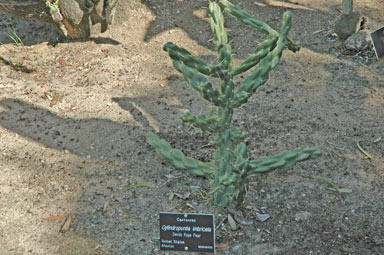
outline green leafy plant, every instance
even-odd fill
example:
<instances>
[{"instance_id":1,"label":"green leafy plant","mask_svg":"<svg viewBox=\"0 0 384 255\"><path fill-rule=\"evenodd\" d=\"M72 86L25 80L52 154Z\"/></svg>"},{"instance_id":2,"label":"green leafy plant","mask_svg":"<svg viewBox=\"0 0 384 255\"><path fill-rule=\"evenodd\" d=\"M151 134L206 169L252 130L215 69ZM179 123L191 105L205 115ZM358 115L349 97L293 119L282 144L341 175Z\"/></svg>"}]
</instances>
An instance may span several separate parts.
<instances>
[{"instance_id":1,"label":"green leafy plant","mask_svg":"<svg viewBox=\"0 0 384 255\"><path fill-rule=\"evenodd\" d=\"M284 13L282 26L280 32L275 31L267 24L252 17L252 16L226 0L217 1L210 1L208 14L212 31L214 35L214 41L218 54L217 62L209 65L202 60L190 54L187 50L170 43L164 44L164 50L168 52L176 69L184 75L185 80L207 100L213 105L209 107L207 114L197 116L187 113L181 119L204 131L212 133L216 149L212 162L203 162L184 155L182 151L172 148L170 144L153 133L148 133L147 142L154 147L158 155L172 162L177 168L184 169L193 175L207 177L213 179L211 190L213 204L219 206L226 206L241 203L246 195L249 176L259 173L264 173L278 168L289 167L300 161L310 158L315 158L321 154L317 148L297 148L291 151L264 157L250 161L246 145L241 142L245 136L244 132L238 127L232 125L232 119L235 109L246 103L255 92L257 88L266 83L269 77L269 72L278 64L285 46L294 52L299 50L299 46L292 42L288 36L291 25L291 12ZM258 45L255 50L240 66L233 68L231 50L224 24L223 10L239 20L267 35L267 39ZM233 77L254 67L253 71L244 81L239 88L235 89ZM220 79L219 85L215 87L207 80L208 76Z\"/></svg>"}]
</instances>

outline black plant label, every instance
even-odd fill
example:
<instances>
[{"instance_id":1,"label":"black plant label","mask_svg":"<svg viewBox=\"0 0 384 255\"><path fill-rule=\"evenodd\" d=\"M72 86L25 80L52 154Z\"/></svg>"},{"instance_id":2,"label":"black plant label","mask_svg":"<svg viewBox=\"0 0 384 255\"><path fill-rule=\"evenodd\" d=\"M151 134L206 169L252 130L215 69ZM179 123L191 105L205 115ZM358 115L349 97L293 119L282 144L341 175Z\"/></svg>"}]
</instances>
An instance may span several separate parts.
<instances>
[{"instance_id":1,"label":"black plant label","mask_svg":"<svg viewBox=\"0 0 384 255\"><path fill-rule=\"evenodd\" d=\"M160 249L163 250L195 252L215 252L215 233L214 214L203 214L181 213L170 213L162 212L160 215Z\"/></svg>"},{"instance_id":2,"label":"black plant label","mask_svg":"<svg viewBox=\"0 0 384 255\"><path fill-rule=\"evenodd\" d=\"M370 34L371 38L373 44L377 59L379 59L384 56L384 27L381 28L374 31Z\"/></svg>"}]
</instances>

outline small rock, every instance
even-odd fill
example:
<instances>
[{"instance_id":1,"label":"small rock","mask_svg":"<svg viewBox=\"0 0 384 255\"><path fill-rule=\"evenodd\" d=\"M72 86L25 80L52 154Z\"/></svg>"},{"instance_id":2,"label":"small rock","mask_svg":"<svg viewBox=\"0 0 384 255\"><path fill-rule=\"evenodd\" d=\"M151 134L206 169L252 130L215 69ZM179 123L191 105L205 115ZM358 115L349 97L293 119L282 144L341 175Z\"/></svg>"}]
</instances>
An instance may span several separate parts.
<instances>
[{"instance_id":1,"label":"small rock","mask_svg":"<svg viewBox=\"0 0 384 255\"><path fill-rule=\"evenodd\" d=\"M231 216L229 213L227 217L228 221L228 222L232 230L237 230L237 228L238 228L236 223L232 216Z\"/></svg>"},{"instance_id":2,"label":"small rock","mask_svg":"<svg viewBox=\"0 0 384 255\"><path fill-rule=\"evenodd\" d=\"M344 43L344 47L348 50L355 51L357 52L366 50L370 48L371 46L370 31L366 29L356 32L349 37L348 37Z\"/></svg>"},{"instance_id":3,"label":"small rock","mask_svg":"<svg viewBox=\"0 0 384 255\"><path fill-rule=\"evenodd\" d=\"M119 78L120 81L125 81L129 79L129 76L127 75L121 75Z\"/></svg>"},{"instance_id":4,"label":"small rock","mask_svg":"<svg viewBox=\"0 0 384 255\"><path fill-rule=\"evenodd\" d=\"M302 211L301 212L297 212L295 216L295 221L299 222L304 221L310 218L311 214L310 212Z\"/></svg>"},{"instance_id":5,"label":"small rock","mask_svg":"<svg viewBox=\"0 0 384 255\"><path fill-rule=\"evenodd\" d=\"M244 220L241 220L241 224L244 225L252 225L254 222L252 220L248 221Z\"/></svg>"},{"instance_id":6,"label":"small rock","mask_svg":"<svg viewBox=\"0 0 384 255\"><path fill-rule=\"evenodd\" d=\"M241 248L241 244L239 244L235 246L231 249L234 251L239 250Z\"/></svg>"},{"instance_id":7,"label":"small rock","mask_svg":"<svg viewBox=\"0 0 384 255\"><path fill-rule=\"evenodd\" d=\"M2 66L0 69L0 73L4 74L8 74L11 70L9 66Z\"/></svg>"},{"instance_id":8,"label":"small rock","mask_svg":"<svg viewBox=\"0 0 384 255\"><path fill-rule=\"evenodd\" d=\"M177 197L183 200L184 200L188 199L191 193L190 192L186 192L182 194L180 193L174 193L176 196Z\"/></svg>"},{"instance_id":9,"label":"small rock","mask_svg":"<svg viewBox=\"0 0 384 255\"><path fill-rule=\"evenodd\" d=\"M270 215L268 214L262 214L256 213L256 215L259 221L262 222L263 222L270 218Z\"/></svg>"},{"instance_id":10,"label":"small rock","mask_svg":"<svg viewBox=\"0 0 384 255\"><path fill-rule=\"evenodd\" d=\"M90 85L97 85L99 84L104 85L108 83L109 78L110 78L108 74L104 73L91 73L87 78Z\"/></svg>"}]
</instances>

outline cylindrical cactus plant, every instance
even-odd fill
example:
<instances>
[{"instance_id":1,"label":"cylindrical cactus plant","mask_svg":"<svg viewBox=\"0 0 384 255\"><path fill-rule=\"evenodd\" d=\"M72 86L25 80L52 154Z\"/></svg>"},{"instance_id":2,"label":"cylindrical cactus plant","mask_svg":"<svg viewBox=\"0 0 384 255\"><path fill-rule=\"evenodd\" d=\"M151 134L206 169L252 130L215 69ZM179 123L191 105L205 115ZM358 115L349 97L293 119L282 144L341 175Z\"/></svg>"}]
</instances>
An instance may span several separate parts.
<instances>
[{"instance_id":1,"label":"cylindrical cactus plant","mask_svg":"<svg viewBox=\"0 0 384 255\"><path fill-rule=\"evenodd\" d=\"M206 99L212 104L206 115L195 116L190 113L185 114L181 119L196 127L213 134L216 148L212 162L203 162L184 155L180 150L172 148L169 143L152 133L148 133L147 140L160 156L171 161L177 168L184 169L196 176L203 176L214 179L211 191L213 204L219 206L237 205L243 201L248 185L248 179L250 175L267 172L277 168L290 167L297 162L310 158L315 158L321 154L317 148L298 148L288 152L284 152L273 156L263 157L256 160L250 160L246 146L242 141L245 135L240 128L232 125L232 119L235 109L247 102L259 87L267 82L271 70L278 64L283 51L286 46L292 51L296 51L300 48L288 38L288 33L291 27L291 12L284 13L282 26L280 32L275 31L267 24L254 18L249 14L226 0L210 1L208 11L211 28L214 35L214 41L218 54L217 61L213 64L208 64L193 55L186 50L171 43L164 44L164 50L167 51L172 60L175 68L184 75L186 81ZM267 39L256 47L255 51L238 67L232 68L232 59L231 48L224 25L223 10L239 20L267 35ZM235 90L233 77L240 74L254 67L253 72L248 76L239 88ZM218 86L214 86L207 80L207 76L216 77L220 80Z\"/></svg>"},{"instance_id":2,"label":"cylindrical cactus plant","mask_svg":"<svg viewBox=\"0 0 384 255\"><path fill-rule=\"evenodd\" d=\"M361 29L361 26L363 19L359 12L353 11L353 0L342 0L342 12L340 16L336 21L334 26L334 30L340 39L344 40L346 39Z\"/></svg>"}]
</instances>

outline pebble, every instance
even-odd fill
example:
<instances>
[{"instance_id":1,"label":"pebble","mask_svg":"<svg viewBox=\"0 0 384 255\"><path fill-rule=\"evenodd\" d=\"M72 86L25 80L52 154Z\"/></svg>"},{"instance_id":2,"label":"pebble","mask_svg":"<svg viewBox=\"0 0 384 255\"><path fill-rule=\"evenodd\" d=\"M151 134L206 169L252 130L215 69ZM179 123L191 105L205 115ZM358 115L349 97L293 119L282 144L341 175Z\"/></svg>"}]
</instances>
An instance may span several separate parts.
<instances>
[{"instance_id":1,"label":"pebble","mask_svg":"<svg viewBox=\"0 0 384 255\"><path fill-rule=\"evenodd\" d=\"M295 216L295 221L299 222L302 221L309 219L311 217L311 213L310 212L302 211L301 212L297 212Z\"/></svg>"},{"instance_id":2,"label":"pebble","mask_svg":"<svg viewBox=\"0 0 384 255\"><path fill-rule=\"evenodd\" d=\"M344 43L345 48L348 50L357 51L357 52L362 51L369 49L371 45L370 32L369 30L365 29L357 32L348 37Z\"/></svg>"},{"instance_id":3,"label":"pebble","mask_svg":"<svg viewBox=\"0 0 384 255\"><path fill-rule=\"evenodd\" d=\"M235 246L231 249L234 251L239 250L241 248L241 244L239 244Z\"/></svg>"},{"instance_id":4,"label":"pebble","mask_svg":"<svg viewBox=\"0 0 384 255\"><path fill-rule=\"evenodd\" d=\"M0 68L0 72L3 74L8 74L11 70L9 66L3 66Z\"/></svg>"},{"instance_id":5,"label":"pebble","mask_svg":"<svg viewBox=\"0 0 384 255\"><path fill-rule=\"evenodd\" d=\"M270 215L268 214L262 214L256 213L256 215L259 221L263 222L270 218Z\"/></svg>"},{"instance_id":6,"label":"pebble","mask_svg":"<svg viewBox=\"0 0 384 255\"><path fill-rule=\"evenodd\" d=\"M251 220L249 220L251 221L241 220L241 224L244 225L251 225L255 222Z\"/></svg>"}]
</instances>

